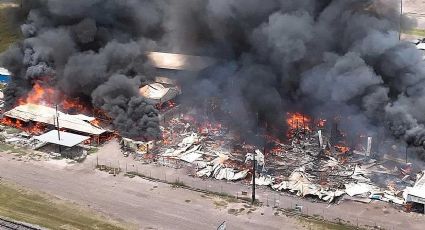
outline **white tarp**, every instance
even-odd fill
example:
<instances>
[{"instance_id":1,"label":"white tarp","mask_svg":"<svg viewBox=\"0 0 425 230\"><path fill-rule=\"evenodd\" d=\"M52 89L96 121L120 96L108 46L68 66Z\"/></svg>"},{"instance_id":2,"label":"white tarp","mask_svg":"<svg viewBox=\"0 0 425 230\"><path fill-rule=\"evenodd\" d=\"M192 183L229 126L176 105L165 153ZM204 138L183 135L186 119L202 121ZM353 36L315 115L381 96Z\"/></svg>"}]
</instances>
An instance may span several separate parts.
<instances>
[{"instance_id":1,"label":"white tarp","mask_svg":"<svg viewBox=\"0 0 425 230\"><path fill-rule=\"evenodd\" d=\"M194 162L200 158L201 158L203 154L199 152L189 152L191 153L187 153L181 156L180 159L187 162L192 163Z\"/></svg>"},{"instance_id":2,"label":"white tarp","mask_svg":"<svg viewBox=\"0 0 425 230\"><path fill-rule=\"evenodd\" d=\"M46 106L33 104L26 104L15 107L15 108L4 113L4 117L5 116L13 118L27 122L32 121L48 124L56 126L56 116L57 114L55 109ZM107 131L97 127L88 122L91 118L83 115L72 115L68 114L58 111L59 118L59 124L60 128L63 128L89 134L99 135Z\"/></svg>"},{"instance_id":3,"label":"white tarp","mask_svg":"<svg viewBox=\"0 0 425 230\"><path fill-rule=\"evenodd\" d=\"M292 192L295 192L297 196L301 196L303 197L309 195L313 195L318 197L318 198L328 202L333 202L334 198L343 195L345 192L341 190L331 191L333 190L327 190L321 186L312 183L308 177L303 168L300 168L291 173L289 179L278 184L272 186L272 188L278 191L284 190L288 190Z\"/></svg>"},{"instance_id":4,"label":"white tarp","mask_svg":"<svg viewBox=\"0 0 425 230\"><path fill-rule=\"evenodd\" d=\"M39 136L35 136L34 138L40 141L45 142L51 143L63 146L72 147L81 143L91 138L88 136L84 136L66 132L60 131L60 138L59 140L58 131L56 130L52 130Z\"/></svg>"},{"instance_id":5,"label":"white tarp","mask_svg":"<svg viewBox=\"0 0 425 230\"><path fill-rule=\"evenodd\" d=\"M255 160L256 160L258 165L264 165L264 155L260 150L256 149L255 152ZM251 153L247 153L246 155L245 164L248 160L252 161L253 159L253 154Z\"/></svg>"},{"instance_id":6,"label":"white tarp","mask_svg":"<svg viewBox=\"0 0 425 230\"><path fill-rule=\"evenodd\" d=\"M370 193L371 194L372 194L380 189L375 186L369 184L363 183L351 183L349 184L345 184L345 191L349 196L353 196Z\"/></svg>"},{"instance_id":7,"label":"white tarp","mask_svg":"<svg viewBox=\"0 0 425 230\"><path fill-rule=\"evenodd\" d=\"M257 185L264 186L268 186L273 184L274 182L274 178L268 175L264 176L262 176L258 178L255 179L255 184ZM251 183L252 185L252 180Z\"/></svg>"}]
</instances>

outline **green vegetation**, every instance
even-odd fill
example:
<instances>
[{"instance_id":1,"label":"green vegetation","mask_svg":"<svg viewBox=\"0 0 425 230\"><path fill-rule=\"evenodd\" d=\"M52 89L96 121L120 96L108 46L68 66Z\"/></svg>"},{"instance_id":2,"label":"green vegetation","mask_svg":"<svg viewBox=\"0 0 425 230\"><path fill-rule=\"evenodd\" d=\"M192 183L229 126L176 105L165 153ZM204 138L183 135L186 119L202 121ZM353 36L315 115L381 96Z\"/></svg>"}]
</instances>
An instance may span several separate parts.
<instances>
[{"instance_id":1,"label":"green vegetation","mask_svg":"<svg viewBox=\"0 0 425 230\"><path fill-rule=\"evenodd\" d=\"M132 228L129 226L121 227L116 224L97 215L71 204L65 203L54 198L47 197L46 195L36 194L22 189L9 184L1 183L0 186L0 216L41 226L52 229L82 229L86 230L95 229L103 229L107 230L111 229L125 229Z\"/></svg>"},{"instance_id":2,"label":"green vegetation","mask_svg":"<svg viewBox=\"0 0 425 230\"><path fill-rule=\"evenodd\" d=\"M15 154L17 156L25 155L29 153L29 150L15 146L9 144L3 143L0 142L0 151L2 152L6 152Z\"/></svg>"},{"instance_id":3,"label":"green vegetation","mask_svg":"<svg viewBox=\"0 0 425 230\"><path fill-rule=\"evenodd\" d=\"M183 182L177 179L178 180L176 180L173 182L171 182L171 186L174 188L183 187L187 187L187 185Z\"/></svg>"},{"instance_id":4,"label":"green vegetation","mask_svg":"<svg viewBox=\"0 0 425 230\"><path fill-rule=\"evenodd\" d=\"M340 223L335 223L313 219L306 218L300 217L300 221L306 228L314 230L359 230L364 228L360 228L346 224Z\"/></svg>"},{"instance_id":5,"label":"green vegetation","mask_svg":"<svg viewBox=\"0 0 425 230\"><path fill-rule=\"evenodd\" d=\"M13 7L9 4L3 3L0 3L0 53L4 51L12 44L17 41L20 37L20 35L19 28L11 28L11 26L8 22L8 17L6 12L8 7Z\"/></svg>"},{"instance_id":6,"label":"green vegetation","mask_svg":"<svg viewBox=\"0 0 425 230\"><path fill-rule=\"evenodd\" d=\"M404 33L412 35L421 36L421 37L425 37L425 30L423 29L413 29L409 31L405 31Z\"/></svg>"},{"instance_id":7,"label":"green vegetation","mask_svg":"<svg viewBox=\"0 0 425 230\"><path fill-rule=\"evenodd\" d=\"M88 155L96 153L99 149L97 148L90 148L87 152Z\"/></svg>"}]
</instances>

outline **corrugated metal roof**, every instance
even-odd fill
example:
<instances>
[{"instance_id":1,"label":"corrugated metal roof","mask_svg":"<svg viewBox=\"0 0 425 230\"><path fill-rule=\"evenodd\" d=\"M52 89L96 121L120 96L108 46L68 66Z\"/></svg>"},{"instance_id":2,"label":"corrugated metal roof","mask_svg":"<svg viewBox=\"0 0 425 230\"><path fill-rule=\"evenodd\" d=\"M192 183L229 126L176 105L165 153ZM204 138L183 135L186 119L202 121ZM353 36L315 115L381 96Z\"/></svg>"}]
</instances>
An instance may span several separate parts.
<instances>
[{"instance_id":1,"label":"corrugated metal roof","mask_svg":"<svg viewBox=\"0 0 425 230\"><path fill-rule=\"evenodd\" d=\"M52 108L46 106L33 104L24 104L26 105L21 105L11 110L4 113L4 117L5 116L21 120L26 122L30 121L34 121L38 122L52 125L56 125L56 109ZM72 115L64 113L59 111L59 123L60 127L89 134L98 135L106 132L106 130L96 127L88 122L95 119L84 115Z\"/></svg>"},{"instance_id":2,"label":"corrugated metal roof","mask_svg":"<svg viewBox=\"0 0 425 230\"><path fill-rule=\"evenodd\" d=\"M411 201L425 204L425 170L423 173L422 171L422 176L418 179L413 187L407 187L405 191L407 196L405 198L407 202L410 202Z\"/></svg>"},{"instance_id":3,"label":"corrugated metal roof","mask_svg":"<svg viewBox=\"0 0 425 230\"><path fill-rule=\"evenodd\" d=\"M154 66L158 68L167 69L177 70L198 71L202 70L214 64L216 61L215 59L207 57L187 55L170 53L155 52L151 52L147 54L149 59Z\"/></svg>"},{"instance_id":4,"label":"corrugated metal roof","mask_svg":"<svg viewBox=\"0 0 425 230\"><path fill-rule=\"evenodd\" d=\"M52 130L48 132L39 136L35 136L34 138L40 141L45 142L52 143L63 146L72 147L81 143L89 139L91 137L79 135L71 133L60 131L60 141L59 139L57 130Z\"/></svg>"},{"instance_id":5,"label":"corrugated metal roof","mask_svg":"<svg viewBox=\"0 0 425 230\"><path fill-rule=\"evenodd\" d=\"M159 83L155 83L144 86L140 90L140 95L151 100L155 101L155 103L163 103L173 99L181 93L180 90L176 87L166 87L163 85Z\"/></svg>"}]
</instances>

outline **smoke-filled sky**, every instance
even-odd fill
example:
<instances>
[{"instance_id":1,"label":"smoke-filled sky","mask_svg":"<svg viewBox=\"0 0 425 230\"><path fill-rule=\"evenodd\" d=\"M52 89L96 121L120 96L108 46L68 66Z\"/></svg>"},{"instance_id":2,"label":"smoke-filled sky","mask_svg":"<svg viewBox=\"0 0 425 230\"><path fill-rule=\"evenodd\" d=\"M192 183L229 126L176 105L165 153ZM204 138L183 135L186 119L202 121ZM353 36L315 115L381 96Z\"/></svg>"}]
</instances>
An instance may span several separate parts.
<instances>
[{"instance_id":1,"label":"smoke-filled sky","mask_svg":"<svg viewBox=\"0 0 425 230\"><path fill-rule=\"evenodd\" d=\"M215 57L219 63L201 72L195 80L180 82L184 88L183 103L191 104L202 103L206 98L217 97L226 98L221 108L227 111L235 127L247 130L255 129L259 117L271 126L283 124L286 111L302 111L318 117L332 118L338 116L349 120L339 125L347 133L374 133L382 128L390 136L418 146L425 145L425 68L421 53L411 44L399 41L398 32L400 25L398 1L390 0L191 0L24 0L23 8L15 12L17 22L23 22L21 28L24 40L14 45L1 56L0 63L14 74L13 80L5 92L8 105L13 105L14 101L28 91L34 81L41 79L69 95L88 99L108 112L123 135L131 137L155 137L159 135L158 113L148 101L138 95L138 87L154 77L154 70L147 61L145 53L153 50ZM403 26L409 26L409 20L403 19Z\"/></svg>"}]
</instances>

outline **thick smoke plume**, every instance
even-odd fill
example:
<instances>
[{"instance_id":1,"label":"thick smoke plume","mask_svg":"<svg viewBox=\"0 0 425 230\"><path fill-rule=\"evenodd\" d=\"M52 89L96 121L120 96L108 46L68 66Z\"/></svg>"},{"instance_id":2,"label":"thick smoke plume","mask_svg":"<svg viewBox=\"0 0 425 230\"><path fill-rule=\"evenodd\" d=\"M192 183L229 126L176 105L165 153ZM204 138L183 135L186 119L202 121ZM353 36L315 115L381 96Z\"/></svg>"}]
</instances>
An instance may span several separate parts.
<instances>
[{"instance_id":1,"label":"thick smoke plume","mask_svg":"<svg viewBox=\"0 0 425 230\"><path fill-rule=\"evenodd\" d=\"M48 76L52 85L73 96L90 98L94 104L103 108L115 119L114 124L124 133L130 136L146 135L154 136L159 134L157 113L149 103L137 94L137 88L153 76L154 70L146 60L145 51L154 50L215 57L220 62L200 73L195 80L181 81L184 91L183 103L198 105L211 97L223 97L222 110L226 111L233 125L247 131L256 129L260 119L271 130L284 125L285 113L292 111L302 111L317 117L333 118L345 118L338 127L348 134L371 134L384 131L384 136L406 141L409 145L424 146L425 142L425 68L420 52L411 44L397 40L400 25L409 26L410 21L399 16L398 1L392 0L195 0L76 0L70 1L54 0L24 1L24 8L15 14L26 19L21 28L25 39L12 47L2 56L1 63L13 72L15 78L6 91L7 103L12 106L15 99L29 91L32 81Z\"/></svg>"}]
</instances>

